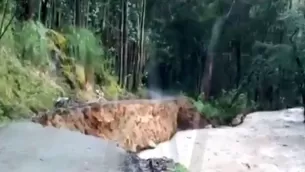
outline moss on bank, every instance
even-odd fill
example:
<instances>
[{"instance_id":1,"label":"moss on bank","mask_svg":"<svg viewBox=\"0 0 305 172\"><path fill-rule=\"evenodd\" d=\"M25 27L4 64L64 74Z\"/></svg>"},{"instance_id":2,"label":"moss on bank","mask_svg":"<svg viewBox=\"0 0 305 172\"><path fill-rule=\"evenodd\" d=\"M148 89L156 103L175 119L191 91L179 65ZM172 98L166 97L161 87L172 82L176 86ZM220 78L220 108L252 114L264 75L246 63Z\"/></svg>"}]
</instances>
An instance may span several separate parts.
<instances>
[{"instance_id":1,"label":"moss on bank","mask_svg":"<svg viewBox=\"0 0 305 172\"><path fill-rule=\"evenodd\" d=\"M84 66L89 63L82 63L84 59L79 60L64 51L71 41L65 41L65 35L50 29L44 27L41 23L30 21L28 22L18 23L10 26L0 41L0 122L10 119L17 119L30 117L36 110L48 109L53 106L53 102L58 96L69 95L73 95L81 99L89 99L96 95L92 92L88 93L84 93L81 87L85 82L85 73ZM101 67L102 63L90 63L93 64L101 64L96 66L91 66L96 68L94 71L96 75L101 76L102 80L99 82L92 82L99 85L93 85L94 89L102 87L106 95L110 97L116 96L121 90L116 83L116 79L105 69ZM88 58L90 62L93 62L93 57L87 57L87 51L94 52L90 46L86 46L90 50L82 49L84 58ZM59 55L60 60L52 55L51 51L56 51ZM100 62L101 54L93 56ZM89 30L82 34L91 34ZM60 69L56 66L59 61ZM71 88L71 82L71 81L75 88ZM73 44L78 44L74 40ZM77 41L82 42L79 38ZM83 35L84 39L87 36Z\"/></svg>"},{"instance_id":2,"label":"moss on bank","mask_svg":"<svg viewBox=\"0 0 305 172\"><path fill-rule=\"evenodd\" d=\"M64 92L63 88L56 84L55 79L50 76L46 73L42 72L43 70L36 65L30 64L28 58L31 61L38 61L37 59L43 60L43 55L47 54L44 43L39 42L37 43L40 33L33 27L33 23L27 23L26 26L28 32L13 32L13 26L15 30L21 25L10 25L0 41L0 118L0 122L30 117L35 111L49 108L53 106L53 101L56 97ZM20 41L21 36L27 40ZM42 36L39 40L45 40ZM9 23L5 20L4 25ZM28 57L25 59L22 57Z\"/></svg>"},{"instance_id":3,"label":"moss on bank","mask_svg":"<svg viewBox=\"0 0 305 172\"><path fill-rule=\"evenodd\" d=\"M0 112L0 120L14 119L22 117L27 117L33 113L31 112L40 109L51 108L53 99L60 94L63 90L58 86L45 76L40 75L40 73L31 67L23 65L17 58L10 48L6 47L2 45L0 49Z\"/></svg>"}]
</instances>

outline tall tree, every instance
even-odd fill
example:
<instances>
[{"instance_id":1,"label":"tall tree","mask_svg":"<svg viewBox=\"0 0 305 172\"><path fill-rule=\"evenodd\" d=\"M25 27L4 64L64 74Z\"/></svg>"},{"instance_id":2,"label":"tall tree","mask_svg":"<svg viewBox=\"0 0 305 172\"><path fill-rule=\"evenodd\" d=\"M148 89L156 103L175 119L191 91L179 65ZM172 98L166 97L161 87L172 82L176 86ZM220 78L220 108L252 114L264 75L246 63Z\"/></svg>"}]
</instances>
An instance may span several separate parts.
<instances>
[{"instance_id":1,"label":"tall tree","mask_svg":"<svg viewBox=\"0 0 305 172\"><path fill-rule=\"evenodd\" d=\"M215 51L217 47L218 42L225 25L226 22L230 16L231 13L234 5L235 5L235 0L233 0L233 1L229 10L227 14L218 18L213 26L212 31L211 37L208 49L207 56L205 63L204 74L202 79L203 79L202 91L204 92L204 99L209 99L211 84L213 70Z\"/></svg>"}]
</instances>

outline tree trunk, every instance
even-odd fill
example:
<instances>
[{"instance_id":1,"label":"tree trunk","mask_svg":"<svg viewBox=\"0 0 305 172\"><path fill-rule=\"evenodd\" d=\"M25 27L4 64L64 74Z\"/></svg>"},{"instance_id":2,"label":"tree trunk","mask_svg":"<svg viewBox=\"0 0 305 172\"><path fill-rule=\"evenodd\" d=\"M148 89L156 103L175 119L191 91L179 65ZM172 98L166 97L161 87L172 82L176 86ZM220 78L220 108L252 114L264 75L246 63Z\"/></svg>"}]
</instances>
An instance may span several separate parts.
<instances>
[{"instance_id":1,"label":"tree trunk","mask_svg":"<svg viewBox=\"0 0 305 172\"><path fill-rule=\"evenodd\" d=\"M139 37L139 47L137 63L136 68L136 76L134 88L136 89L140 86L143 75L142 70L143 72L143 68L145 61L144 45L145 35L145 22L146 4L146 0L142 0L141 9L141 16L139 32L140 32Z\"/></svg>"},{"instance_id":2,"label":"tree trunk","mask_svg":"<svg viewBox=\"0 0 305 172\"><path fill-rule=\"evenodd\" d=\"M43 0L45 1L40 1L41 3L41 8L40 15L41 13L40 20L44 25L47 25L48 8L48 6L49 0Z\"/></svg>"},{"instance_id":3,"label":"tree trunk","mask_svg":"<svg viewBox=\"0 0 305 172\"><path fill-rule=\"evenodd\" d=\"M58 29L60 25L61 14L60 11L60 3L56 2L56 0L53 0L52 7L52 19L53 19L51 23L52 23L51 26L51 28Z\"/></svg>"},{"instance_id":4,"label":"tree trunk","mask_svg":"<svg viewBox=\"0 0 305 172\"><path fill-rule=\"evenodd\" d=\"M205 96L201 98L204 98L206 100L208 100L210 91L210 87L212 76L213 66L214 58L214 54L213 52L209 52L207 57L205 63L203 79L203 86L201 90L202 91L203 91L204 95Z\"/></svg>"},{"instance_id":5,"label":"tree trunk","mask_svg":"<svg viewBox=\"0 0 305 172\"><path fill-rule=\"evenodd\" d=\"M34 18L35 14L35 10L34 5L35 1L33 0L19 0L18 8L20 9L21 13L19 17L17 18L20 20L29 21L27 20L32 20Z\"/></svg>"},{"instance_id":6,"label":"tree trunk","mask_svg":"<svg viewBox=\"0 0 305 172\"><path fill-rule=\"evenodd\" d=\"M135 68L135 61L137 58L137 51L136 53L137 43L134 41L130 41L128 47L129 45L128 62L128 81L127 86L128 90L133 90L133 87L135 75L134 76Z\"/></svg>"},{"instance_id":7,"label":"tree trunk","mask_svg":"<svg viewBox=\"0 0 305 172\"><path fill-rule=\"evenodd\" d=\"M124 78L123 73L123 69L124 65L123 67L124 50L124 14L125 16L124 9L124 5L125 3L123 2L127 0L121 0L121 9L120 26L120 55L118 59L119 67L118 74L119 72L119 83L122 87L123 86Z\"/></svg>"},{"instance_id":8,"label":"tree trunk","mask_svg":"<svg viewBox=\"0 0 305 172\"><path fill-rule=\"evenodd\" d=\"M305 122L305 74L304 67L300 59L297 54L298 49L297 48L296 44L293 40L294 36L299 32L299 28L297 28L290 38L290 43L292 44L293 52L293 57L297 65L298 71L297 77L296 78L296 82L298 85L299 92L301 93L302 99L303 108L304 124Z\"/></svg>"},{"instance_id":9,"label":"tree trunk","mask_svg":"<svg viewBox=\"0 0 305 172\"><path fill-rule=\"evenodd\" d=\"M203 91L204 95L203 99L208 100L209 98L212 77L214 58L215 52L219 39L220 36L222 32L226 21L229 17L232 11L233 7L234 3L235 5L235 0L234 0L231 5L230 9L226 15L221 17L217 19L213 26L212 31L211 39L209 44L207 57L205 63L204 74L202 79L203 81L203 85L201 91Z\"/></svg>"},{"instance_id":10,"label":"tree trunk","mask_svg":"<svg viewBox=\"0 0 305 172\"><path fill-rule=\"evenodd\" d=\"M237 88L240 82L241 76L241 42L239 38L238 38L232 41L232 43L233 53L236 59L236 75L235 82Z\"/></svg>"},{"instance_id":11,"label":"tree trunk","mask_svg":"<svg viewBox=\"0 0 305 172\"><path fill-rule=\"evenodd\" d=\"M128 53L128 0L124 0L123 13L124 13L123 22L124 20L123 29L123 46L124 44L123 51L123 83L123 88L126 88L127 84L128 75L127 71L128 65L127 67Z\"/></svg>"},{"instance_id":12,"label":"tree trunk","mask_svg":"<svg viewBox=\"0 0 305 172\"><path fill-rule=\"evenodd\" d=\"M75 0L75 25L78 27L82 26L81 11L81 0Z\"/></svg>"}]
</instances>

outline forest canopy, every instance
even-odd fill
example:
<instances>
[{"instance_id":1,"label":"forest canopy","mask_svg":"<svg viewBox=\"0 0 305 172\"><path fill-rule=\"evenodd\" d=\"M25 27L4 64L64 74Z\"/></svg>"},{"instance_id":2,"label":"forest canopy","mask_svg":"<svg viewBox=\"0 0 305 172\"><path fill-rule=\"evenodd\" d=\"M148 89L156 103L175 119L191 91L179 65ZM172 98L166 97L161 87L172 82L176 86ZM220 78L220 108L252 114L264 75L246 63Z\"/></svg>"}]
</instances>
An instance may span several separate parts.
<instances>
[{"instance_id":1,"label":"forest canopy","mask_svg":"<svg viewBox=\"0 0 305 172\"><path fill-rule=\"evenodd\" d=\"M225 104L229 107L235 103L254 104L261 109L278 109L283 107L300 105L305 99L304 60L305 2L297 0L269 0L265 1L243 0L94 0L43 0L39 1L31 0L1 0L0 6L1 14L1 35L2 56L7 58L5 64L13 63L23 70L32 70L53 78L55 74L57 79L47 79L53 83L45 83L38 78L37 82L46 84L42 90L50 90L50 99L61 94L69 93L74 90L93 90L97 86L105 91L106 96L113 98L118 94L125 92L139 92L144 89L158 90L164 94L178 94L182 93L196 100L215 102L212 104ZM20 93L9 93L4 89L0 105L7 109L19 103L13 99L20 99ZM30 77L18 75L19 79L7 79L3 78L1 82L9 84L4 86L20 90L13 80L24 82L21 78ZM22 105L21 110L32 111L32 104L28 102ZM12 70L8 69L2 72L10 75ZM15 73L26 74L18 69ZM29 96L28 93L22 93L24 98ZM47 100L46 104L50 104L51 100Z\"/></svg>"}]
</instances>

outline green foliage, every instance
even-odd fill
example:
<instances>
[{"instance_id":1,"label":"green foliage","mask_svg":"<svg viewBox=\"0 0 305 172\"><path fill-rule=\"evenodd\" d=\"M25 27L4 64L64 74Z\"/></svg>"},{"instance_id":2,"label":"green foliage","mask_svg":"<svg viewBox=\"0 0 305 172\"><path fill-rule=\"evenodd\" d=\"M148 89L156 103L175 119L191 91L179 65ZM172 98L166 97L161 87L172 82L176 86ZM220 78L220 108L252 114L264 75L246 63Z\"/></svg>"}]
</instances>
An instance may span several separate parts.
<instances>
[{"instance_id":1,"label":"green foliage","mask_svg":"<svg viewBox=\"0 0 305 172\"><path fill-rule=\"evenodd\" d=\"M10 20L12 17L12 15L10 14L6 14L4 15L1 11L0 16L0 21L3 22L2 26L1 31L0 33L3 34L1 40L0 38L0 43L3 44L4 44L10 47L13 47L15 43L14 39L14 35L13 37L11 30L13 28L11 24L10 25ZM5 30L6 28L7 26L7 30ZM5 16L5 18L2 17ZM9 34L6 34L7 33Z\"/></svg>"},{"instance_id":2,"label":"green foliage","mask_svg":"<svg viewBox=\"0 0 305 172\"><path fill-rule=\"evenodd\" d=\"M108 74L109 75L103 75L107 78L104 81L108 82L103 84L102 85L102 89L103 89L105 93L105 97L108 99L117 99L119 95L123 93L124 91L117 83L116 77L114 77Z\"/></svg>"},{"instance_id":3,"label":"green foliage","mask_svg":"<svg viewBox=\"0 0 305 172\"><path fill-rule=\"evenodd\" d=\"M200 99L196 101L193 100L194 105L198 111L202 113L205 117L212 119L218 119L221 124L228 124L234 117L248 108L253 108L256 106L254 102L253 101L249 101L249 99L246 94L243 93L238 95L238 96L235 101L232 102L232 100L236 95L238 90L234 90L228 91L223 90L221 95L218 97L209 101L204 101Z\"/></svg>"},{"instance_id":4,"label":"green foliage","mask_svg":"<svg viewBox=\"0 0 305 172\"><path fill-rule=\"evenodd\" d=\"M68 27L63 29L63 33L67 41L67 54L72 57L76 57L76 63L81 63L84 67L85 72L87 72L86 69L91 68L95 74L97 79L95 83L101 86L105 92L107 98L112 98L117 97L121 90L117 83L117 78L111 73L112 69L107 67L113 62L106 57L107 53L104 52L103 47L99 42L95 35L91 31L87 29L81 28ZM74 78L79 82L84 82L84 78ZM66 68L70 68L67 65ZM66 71L71 71L70 69ZM75 71L78 72L80 71ZM70 75L71 77L71 72Z\"/></svg>"},{"instance_id":5,"label":"green foliage","mask_svg":"<svg viewBox=\"0 0 305 172\"><path fill-rule=\"evenodd\" d=\"M31 115L32 110L46 108L52 106L52 98L61 91L48 85L50 83L40 78L35 74L35 70L31 69L31 67L22 65L17 57L16 51L12 51L25 42L18 42L21 41L25 41L24 39L29 37L31 32L24 33L25 35L19 33L15 35L22 37L16 41L14 36L12 32L13 25L9 25L12 17L11 15L6 13L5 15L0 15L5 18L1 18L2 22L1 34L4 34L0 41L0 57L1 55L0 64L0 120L1 122L17 118ZM32 36L29 40L27 47L25 47L26 53L30 51L35 52L37 49L33 44ZM32 31L36 29L30 23L28 26Z\"/></svg>"},{"instance_id":6,"label":"green foliage","mask_svg":"<svg viewBox=\"0 0 305 172\"><path fill-rule=\"evenodd\" d=\"M177 163L175 164L175 168L174 172L188 172L189 171L186 167L179 163Z\"/></svg>"},{"instance_id":7,"label":"green foliage","mask_svg":"<svg viewBox=\"0 0 305 172\"><path fill-rule=\"evenodd\" d=\"M50 65L49 42L50 41L46 34L48 30L48 29L44 27L41 23L32 21L25 21L27 22L18 23L16 27L15 26L16 31L14 32L15 36L16 50L17 48L18 57L23 60L33 63L35 65L41 65L44 67Z\"/></svg>"},{"instance_id":8,"label":"green foliage","mask_svg":"<svg viewBox=\"0 0 305 172\"><path fill-rule=\"evenodd\" d=\"M225 29L218 35L221 41L217 41L217 50L213 64L213 78L210 84L211 88L211 95L218 95L222 89L229 90L233 88L240 88L235 78L241 78L255 71L247 83L246 98L239 98L231 105L232 93L225 93L210 102L197 101L196 106L211 116L231 116L226 114L233 114L243 108L242 103L247 102L245 99L261 101L267 100L269 96L263 95L270 86L272 90L280 90L272 95L273 101L287 100L288 96L298 99L294 81L296 70L294 62L290 60L291 50L288 39L297 27L299 31L295 39L300 59L304 63L304 7L296 2L291 5L284 0L277 1L255 1L239 2L232 11L232 15L225 24ZM8 29L14 28L15 38L7 38L13 34L5 34L1 43L8 45L15 44L15 53L22 62L30 62L36 66L44 67L49 65L51 61L49 51L58 48L62 57L68 57L61 61L62 72L75 86L84 84L88 73L94 75L96 84L101 87L107 96L114 97L122 91L117 84L117 79L114 75L114 69L120 70L119 60L113 63L114 59L120 59L120 31L121 5L119 0L101 2L89 0L81 4L79 9L72 9L73 2L63 0L59 3L52 3L50 8L57 10L59 16L54 17L53 10L43 11L35 9L35 16L43 20L43 13L47 14L44 24L51 28L44 27L41 23L30 21L21 23L17 22ZM147 56L155 65L147 65L146 60L142 64L148 68L149 76L158 76L150 73L162 68L160 83L165 90L183 91L190 95L197 95L202 89L205 60L211 37L215 20L228 12L232 2L221 0L215 1L211 0L177 1L147 0L147 4L145 20L144 50ZM136 59L139 54L135 45L139 44L141 16L141 1L129 1L127 22L128 38L128 59ZM240 39L241 56L238 62L234 54L230 41ZM11 13L16 1L9 3L9 10ZM9 13L3 22L8 24ZM4 11L5 2L4 0L0 9ZM85 13L76 19L77 13ZM237 73L238 63L241 70ZM260 62L256 64L250 63L253 61ZM257 53L262 47L263 51ZM24 67L28 63L22 63ZM80 26L75 28L75 24ZM53 30L56 26L57 31Z\"/></svg>"},{"instance_id":9,"label":"green foliage","mask_svg":"<svg viewBox=\"0 0 305 172\"><path fill-rule=\"evenodd\" d=\"M66 90L67 82L60 76L50 76L47 74L54 70L50 67L54 66L54 60L60 62L60 69L56 68L57 73L61 70L65 77L76 86L85 82L84 67L92 68L101 81L97 82L102 85L103 89L107 97L114 97L122 91L117 84L116 79L105 66L109 65L103 57L103 49L98 42L93 33L86 29L69 27L63 34L54 30L47 28L39 22L30 21L23 22L17 22L9 27L8 31L0 41L1 45L1 58L0 71L1 75L0 80L0 121L24 117L29 117L32 113L38 109L48 109L52 107L54 98L66 92L70 92L74 94L78 90L71 91ZM54 59L55 56L51 56L51 50L55 50L59 55L59 59ZM7 15L4 21L4 25L8 23L7 18L11 15ZM75 61L70 57L76 57Z\"/></svg>"},{"instance_id":10,"label":"green foliage","mask_svg":"<svg viewBox=\"0 0 305 172\"><path fill-rule=\"evenodd\" d=\"M42 109L46 109L52 107L54 98L59 95L59 93L63 91L58 86L57 88L52 85L51 81L46 78L42 78L35 73L35 70L31 69L31 66L26 66L22 65L13 52L8 47L2 46L0 50L0 54L2 58L0 60L0 120L10 119L14 119L22 117L28 117L32 114L32 110Z\"/></svg>"},{"instance_id":11,"label":"green foliage","mask_svg":"<svg viewBox=\"0 0 305 172\"><path fill-rule=\"evenodd\" d=\"M41 76L39 71L32 67L21 62L17 57L18 51L15 47L22 47L23 42L31 45L23 46L27 51L33 53L26 55L35 55L39 56L39 54L36 50L43 52L39 47L39 43L34 43L36 42L30 39L37 39L37 35L31 36L27 35L27 37L24 35L31 33L35 30L36 25L33 23L28 23L26 24L30 31L24 30L23 34L16 32L16 34L24 39L28 38L28 40L21 40L19 39L15 40L12 31L12 26L6 31L0 42L0 57L1 55L0 64L0 121L5 121L15 119L22 117L29 117L35 110L50 108L53 104L53 99L58 95L64 91L49 78L45 75ZM29 60L36 61L37 59L32 59L33 56L30 56Z\"/></svg>"},{"instance_id":12,"label":"green foliage","mask_svg":"<svg viewBox=\"0 0 305 172\"><path fill-rule=\"evenodd\" d=\"M215 105L219 107L223 107L226 112L233 115L233 116L236 115L249 107L253 108L256 106L254 102L248 97L246 93L237 94L239 93L236 91L238 90L234 90L228 91L222 90L222 93L220 97L215 101ZM237 95L238 94L238 97L234 100L236 101L232 101L233 97Z\"/></svg>"},{"instance_id":13,"label":"green foliage","mask_svg":"<svg viewBox=\"0 0 305 172\"><path fill-rule=\"evenodd\" d=\"M63 32L68 42L68 55L72 57L76 57L77 59L78 60L86 65L97 67L102 66L103 54L104 53L101 45L99 45L98 41L95 36L90 30L83 28L81 28L67 27Z\"/></svg>"},{"instance_id":14,"label":"green foliage","mask_svg":"<svg viewBox=\"0 0 305 172\"><path fill-rule=\"evenodd\" d=\"M213 118L218 116L222 114L221 109L219 109L212 104L213 103L204 102L200 100L198 100L193 102L197 110L202 113L207 117L209 118Z\"/></svg>"},{"instance_id":15,"label":"green foliage","mask_svg":"<svg viewBox=\"0 0 305 172\"><path fill-rule=\"evenodd\" d=\"M58 47L59 50L63 52L64 52L64 51L67 47L67 41L66 37L62 34L51 29L49 29L47 33L46 33L48 37L49 37L51 41L50 42L51 44L54 43L54 47Z\"/></svg>"}]
</instances>

